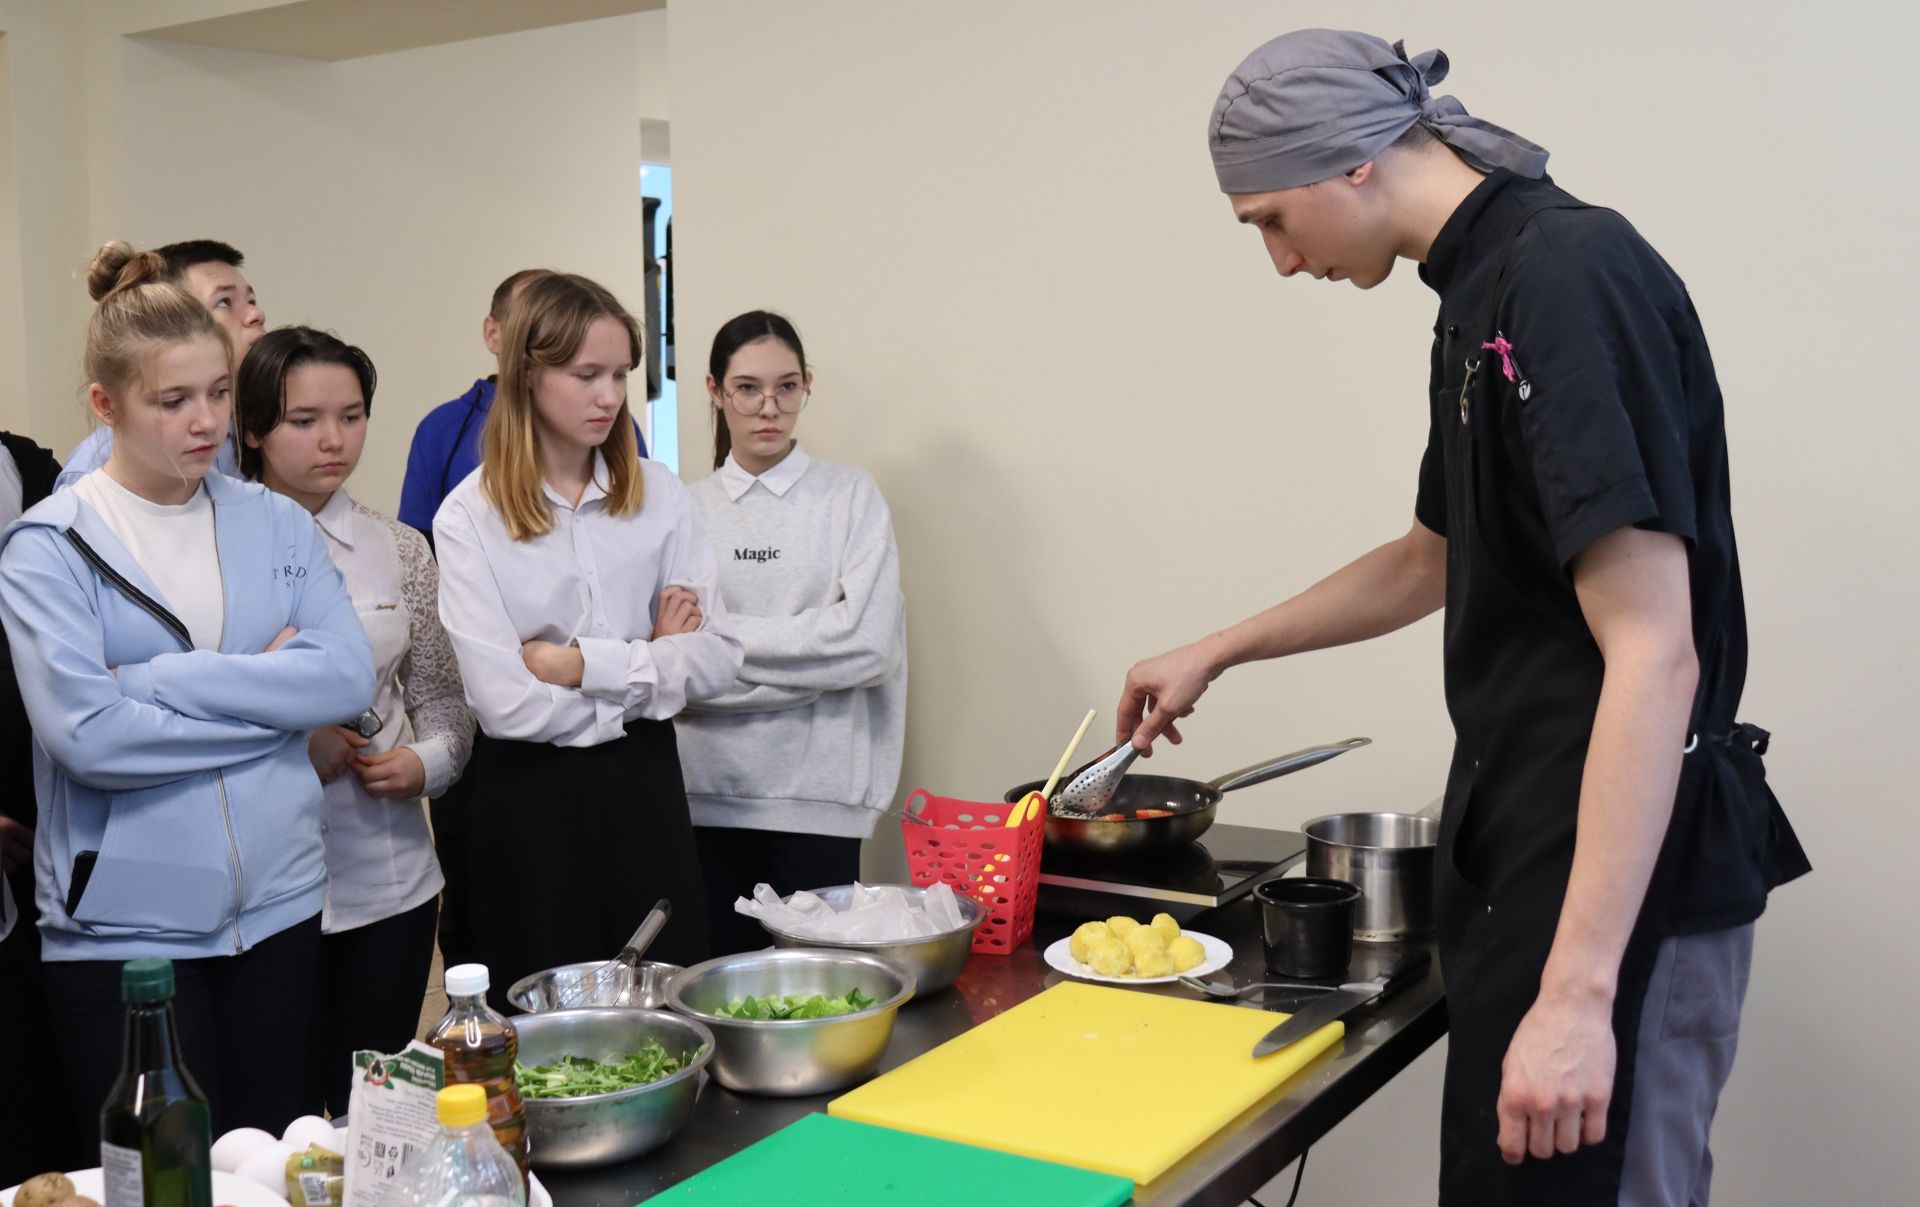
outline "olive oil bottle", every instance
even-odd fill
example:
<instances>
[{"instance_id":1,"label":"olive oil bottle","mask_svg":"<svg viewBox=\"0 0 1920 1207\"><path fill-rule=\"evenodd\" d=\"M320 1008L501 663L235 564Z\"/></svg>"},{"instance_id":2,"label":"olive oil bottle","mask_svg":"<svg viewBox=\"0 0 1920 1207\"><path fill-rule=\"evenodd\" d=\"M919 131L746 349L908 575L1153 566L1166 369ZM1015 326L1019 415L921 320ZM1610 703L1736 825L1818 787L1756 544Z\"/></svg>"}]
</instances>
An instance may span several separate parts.
<instances>
[{"instance_id":1,"label":"olive oil bottle","mask_svg":"<svg viewBox=\"0 0 1920 1207\"><path fill-rule=\"evenodd\" d=\"M104 1180L104 1207L212 1207L209 1103L182 1063L173 1009L174 969L169 959L138 959L123 965L122 991L126 1009L123 1067L101 1112L101 1152Z\"/></svg>"}]
</instances>

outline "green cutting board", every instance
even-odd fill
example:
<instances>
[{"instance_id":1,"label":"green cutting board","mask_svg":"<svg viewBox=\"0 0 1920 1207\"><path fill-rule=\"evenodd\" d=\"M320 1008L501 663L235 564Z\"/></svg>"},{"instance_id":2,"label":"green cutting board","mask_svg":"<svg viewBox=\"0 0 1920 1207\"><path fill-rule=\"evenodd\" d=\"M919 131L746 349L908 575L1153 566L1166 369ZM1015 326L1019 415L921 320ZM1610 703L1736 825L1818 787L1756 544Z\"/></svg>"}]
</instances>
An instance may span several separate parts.
<instances>
[{"instance_id":1,"label":"green cutting board","mask_svg":"<svg viewBox=\"0 0 1920 1207\"><path fill-rule=\"evenodd\" d=\"M1046 1205L1050 1207L1117 1207L1130 1199L1135 1188L1131 1180L813 1113L693 1177L655 1196L650 1202L708 1207L901 1207L981 1207L982 1203Z\"/></svg>"}]
</instances>

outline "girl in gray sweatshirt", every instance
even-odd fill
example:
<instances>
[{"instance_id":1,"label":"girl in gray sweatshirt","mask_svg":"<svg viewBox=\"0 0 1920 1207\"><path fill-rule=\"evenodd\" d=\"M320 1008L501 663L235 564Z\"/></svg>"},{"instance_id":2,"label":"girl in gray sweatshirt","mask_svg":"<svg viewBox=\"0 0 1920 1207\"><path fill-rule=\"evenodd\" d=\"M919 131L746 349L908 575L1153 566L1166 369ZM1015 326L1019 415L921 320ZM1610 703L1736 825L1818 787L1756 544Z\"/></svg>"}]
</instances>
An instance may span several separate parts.
<instances>
[{"instance_id":1,"label":"girl in gray sweatshirt","mask_svg":"<svg viewBox=\"0 0 1920 1207\"><path fill-rule=\"evenodd\" d=\"M905 612L889 510L872 478L862 470L811 459L793 436L812 383L798 332L782 316L758 310L731 319L714 338L707 385L715 410L715 473L693 484L691 494L718 561L720 594L746 653L738 681L723 696L690 704L675 720L715 941L721 951L753 950L768 942L756 924L734 912L733 901L764 881L783 894L851 882L859 872L859 847L893 799L900 774L906 703Z\"/></svg>"}]
</instances>

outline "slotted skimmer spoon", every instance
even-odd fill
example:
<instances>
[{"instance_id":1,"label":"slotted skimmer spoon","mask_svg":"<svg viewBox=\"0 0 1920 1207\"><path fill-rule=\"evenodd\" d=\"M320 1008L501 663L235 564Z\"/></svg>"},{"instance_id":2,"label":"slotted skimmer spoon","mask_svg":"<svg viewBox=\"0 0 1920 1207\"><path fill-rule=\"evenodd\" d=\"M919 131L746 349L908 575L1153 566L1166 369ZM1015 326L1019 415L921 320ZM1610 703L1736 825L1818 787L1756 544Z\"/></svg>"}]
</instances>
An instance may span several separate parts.
<instances>
[{"instance_id":1,"label":"slotted skimmer spoon","mask_svg":"<svg viewBox=\"0 0 1920 1207\"><path fill-rule=\"evenodd\" d=\"M1105 808L1128 769L1141 752L1129 741L1116 746L1076 774L1049 802L1055 815L1089 818L1096 816Z\"/></svg>"},{"instance_id":2,"label":"slotted skimmer spoon","mask_svg":"<svg viewBox=\"0 0 1920 1207\"><path fill-rule=\"evenodd\" d=\"M590 976L584 977L558 995L558 1007L564 1009L590 1002L599 1003L612 1000L629 984L646 950L661 932L671 915L670 901L661 898L655 905L614 960L603 965Z\"/></svg>"}]
</instances>

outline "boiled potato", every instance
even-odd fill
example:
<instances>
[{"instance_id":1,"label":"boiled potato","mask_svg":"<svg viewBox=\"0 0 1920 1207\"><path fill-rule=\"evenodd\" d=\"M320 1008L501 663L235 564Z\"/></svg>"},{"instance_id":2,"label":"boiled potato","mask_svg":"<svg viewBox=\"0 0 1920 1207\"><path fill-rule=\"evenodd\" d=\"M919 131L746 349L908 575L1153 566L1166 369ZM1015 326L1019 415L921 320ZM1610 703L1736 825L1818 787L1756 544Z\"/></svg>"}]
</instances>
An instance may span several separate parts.
<instances>
[{"instance_id":1,"label":"boiled potato","mask_svg":"<svg viewBox=\"0 0 1920 1207\"><path fill-rule=\"evenodd\" d=\"M1162 977L1172 975L1173 966L1165 947L1155 947L1150 949L1135 949L1133 975L1139 977Z\"/></svg>"},{"instance_id":2,"label":"boiled potato","mask_svg":"<svg viewBox=\"0 0 1920 1207\"><path fill-rule=\"evenodd\" d=\"M1127 916L1114 916L1106 919L1106 924L1117 937L1122 938L1142 925L1136 920Z\"/></svg>"},{"instance_id":3,"label":"boiled potato","mask_svg":"<svg viewBox=\"0 0 1920 1207\"><path fill-rule=\"evenodd\" d=\"M1165 952L1166 945L1159 933L1148 926L1141 926L1127 933L1124 937L1124 942L1136 956L1149 951Z\"/></svg>"},{"instance_id":4,"label":"boiled potato","mask_svg":"<svg viewBox=\"0 0 1920 1207\"><path fill-rule=\"evenodd\" d=\"M1087 963L1092 944L1095 940L1114 937L1112 931L1105 922L1091 921L1081 925L1074 931L1070 941L1070 952L1076 961Z\"/></svg>"},{"instance_id":5,"label":"boiled potato","mask_svg":"<svg viewBox=\"0 0 1920 1207\"><path fill-rule=\"evenodd\" d=\"M1097 941L1093 946L1087 963L1096 975L1116 977L1128 975L1135 957L1126 944L1118 940L1109 938Z\"/></svg>"},{"instance_id":6,"label":"boiled potato","mask_svg":"<svg viewBox=\"0 0 1920 1207\"><path fill-rule=\"evenodd\" d=\"M15 1207L51 1207L76 1194L76 1187L63 1173L51 1172L38 1175L21 1184L13 1200Z\"/></svg>"},{"instance_id":7,"label":"boiled potato","mask_svg":"<svg viewBox=\"0 0 1920 1207\"><path fill-rule=\"evenodd\" d=\"M1177 922L1168 914L1163 912L1154 915L1149 925L1158 934L1168 946L1181 936L1181 929Z\"/></svg>"},{"instance_id":8,"label":"boiled potato","mask_svg":"<svg viewBox=\"0 0 1920 1207\"><path fill-rule=\"evenodd\" d=\"M1205 962L1206 956L1204 948L1198 940L1186 935L1182 935L1167 945L1167 953L1171 961L1174 973L1183 973Z\"/></svg>"}]
</instances>

